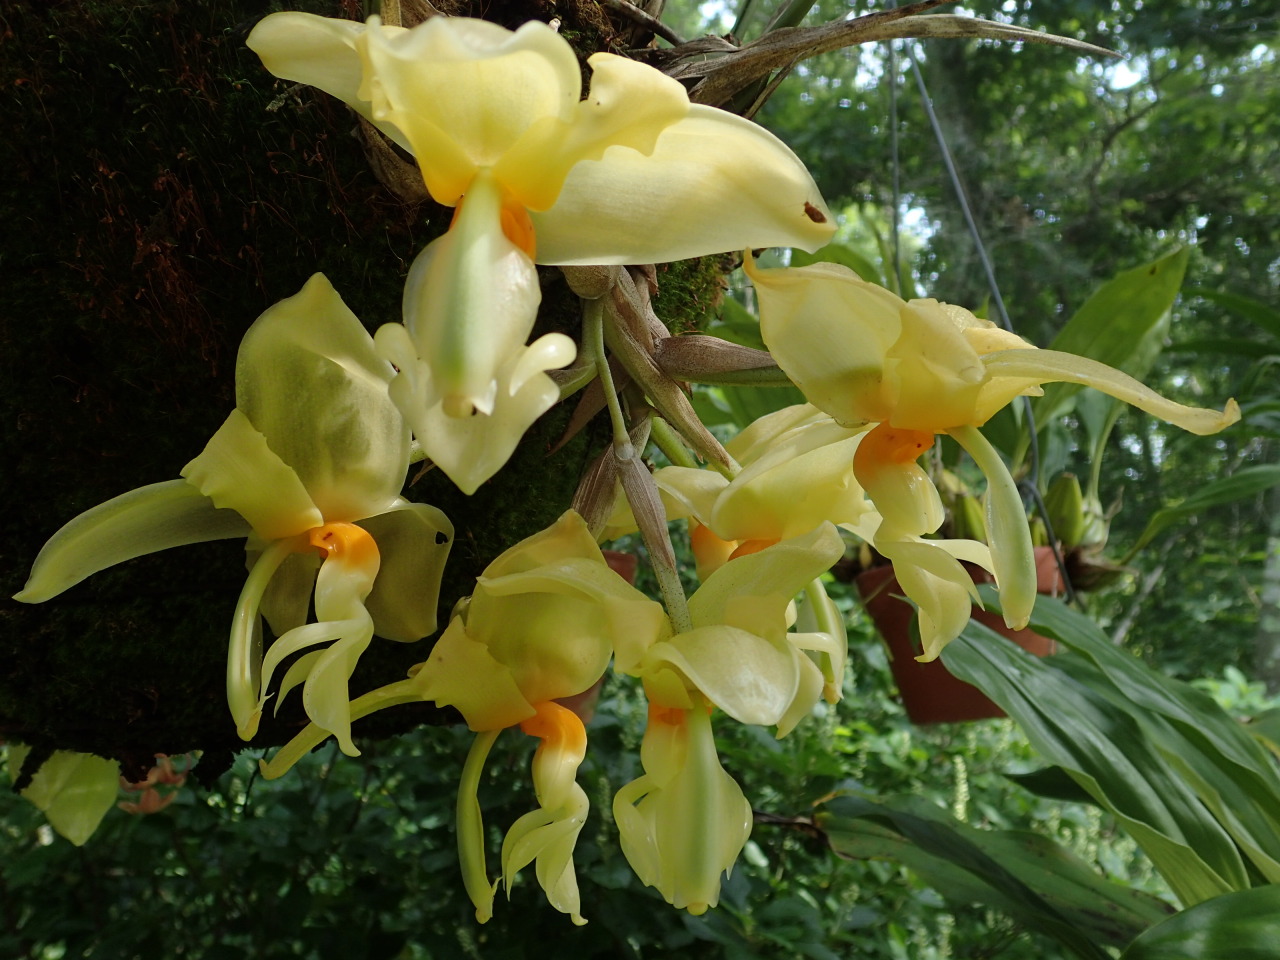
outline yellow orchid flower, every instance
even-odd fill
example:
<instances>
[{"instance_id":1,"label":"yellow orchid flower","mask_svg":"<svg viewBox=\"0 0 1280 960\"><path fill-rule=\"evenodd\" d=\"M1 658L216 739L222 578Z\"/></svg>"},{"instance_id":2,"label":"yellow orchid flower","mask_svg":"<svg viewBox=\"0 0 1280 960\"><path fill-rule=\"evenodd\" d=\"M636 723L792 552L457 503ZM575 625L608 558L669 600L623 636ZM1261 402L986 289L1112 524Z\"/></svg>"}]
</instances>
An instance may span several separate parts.
<instances>
[{"instance_id":1,"label":"yellow orchid flower","mask_svg":"<svg viewBox=\"0 0 1280 960\"><path fill-rule=\"evenodd\" d=\"M590 95L582 99L580 69L570 45L546 24L529 22L513 32L485 21L435 16L411 29L383 25L376 16L364 24L290 12L269 15L256 26L247 42L274 75L318 87L341 99L416 157L426 186L435 201L458 208L452 228L418 255L405 286L404 326L389 325L378 332L378 349L399 368L391 392L427 453L465 492L472 492L505 462L524 431L559 395L546 371L572 362L574 344L561 334L549 334L526 346L541 298L534 263L566 265L662 262L753 246L788 244L814 250L835 228L814 183L796 156L760 127L712 108L690 105L682 85L649 66L607 53L593 54Z\"/></svg>"},{"instance_id":2,"label":"yellow orchid flower","mask_svg":"<svg viewBox=\"0 0 1280 960\"><path fill-rule=\"evenodd\" d=\"M280 696L301 681L305 709L312 720L335 735L346 754L358 754L350 738L347 683L358 659L374 634L408 643L434 632L439 582L452 541L453 527L440 510L399 497L409 457L409 432L385 389L394 370L374 352L372 340L323 275L315 274L299 293L270 307L249 329L239 349L236 371L236 408L179 479L139 488L93 508L68 523L40 550L27 585L14 599L32 603L46 601L107 566L170 547L222 538L247 537L249 575L236 608L228 647L227 700L241 738L255 736L274 668L289 654L334 640L327 648L307 652L285 673ZM264 661L261 650L259 612L265 615L277 637ZM317 623L306 624L313 583Z\"/></svg>"},{"instance_id":3,"label":"yellow orchid flower","mask_svg":"<svg viewBox=\"0 0 1280 960\"><path fill-rule=\"evenodd\" d=\"M552 906L582 923L572 852L589 807L586 796L573 780L585 753L586 732L577 714L555 702L584 692L602 676L617 645L626 642L648 647L671 633L662 606L648 599L609 568L582 518L570 510L549 528L509 548L486 568L472 597L460 609L423 664L407 679L366 694L351 704L353 719L404 702L427 701L456 707L477 736L464 766L457 801L459 855L465 886L481 923L491 918L494 889L485 866L485 842L477 791L486 757L501 730L516 726L541 740L533 762L533 780L539 807L512 825L502 849L503 881L508 889L520 869L535 859L537 876ZM312 724L262 768L268 778L278 777L326 736L324 730Z\"/></svg>"},{"instance_id":4,"label":"yellow orchid flower","mask_svg":"<svg viewBox=\"0 0 1280 960\"><path fill-rule=\"evenodd\" d=\"M1070 382L1093 387L1198 435L1212 434L1239 420L1238 405L1229 400L1222 412L1188 407L1165 399L1127 375L1090 359L1038 348L961 308L934 300L904 300L839 265L824 263L793 269L760 270L748 255L746 267L758 295L763 339L780 366L812 403L846 426L875 425L861 441L854 459L854 474L884 519L872 535L878 550L905 563L898 576L908 596L931 613L921 619L926 659L932 659L967 623L972 585L956 558L984 562L994 571L1009 627L1025 627L1035 600L1035 571L1024 508L1009 470L977 428L1018 395L1036 395L1044 382ZM916 462L941 432L953 436L972 457L988 479L987 516L989 558L966 542L923 540L942 523L942 503L930 479Z\"/></svg>"},{"instance_id":5,"label":"yellow orchid flower","mask_svg":"<svg viewBox=\"0 0 1280 960\"><path fill-rule=\"evenodd\" d=\"M728 442L725 447L742 469L731 480L716 471L675 466L661 468L654 475L671 518L689 516L696 521L691 531L699 578L704 580L737 551L753 552L769 544L809 532L825 522L851 525L875 510L853 476L853 455L866 428L844 427L810 404L797 404L759 418Z\"/></svg>"},{"instance_id":6,"label":"yellow orchid flower","mask_svg":"<svg viewBox=\"0 0 1280 960\"><path fill-rule=\"evenodd\" d=\"M777 725L781 737L807 714L824 690L824 674L809 653L842 661L845 639L838 613L828 606L817 617L822 629L807 633L788 633L787 612L793 598L844 553L841 538L830 523L815 530L730 561L713 573L688 601L692 629L648 644L635 636L616 648L615 669L641 677L650 703L649 720L642 746L643 776L620 789L613 804L625 854L641 881L657 888L670 903L698 915L718 902L721 874L731 868L748 837L751 823L750 807L737 784L720 768L708 710L714 705L742 723Z\"/></svg>"}]
</instances>

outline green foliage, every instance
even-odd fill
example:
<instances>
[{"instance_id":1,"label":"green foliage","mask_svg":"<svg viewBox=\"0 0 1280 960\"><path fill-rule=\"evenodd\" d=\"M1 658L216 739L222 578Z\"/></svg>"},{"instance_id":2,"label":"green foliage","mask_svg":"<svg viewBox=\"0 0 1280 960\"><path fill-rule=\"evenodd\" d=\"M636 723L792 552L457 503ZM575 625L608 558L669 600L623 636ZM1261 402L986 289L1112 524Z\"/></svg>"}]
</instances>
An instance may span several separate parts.
<instances>
[{"instance_id":1,"label":"green foliage","mask_svg":"<svg viewBox=\"0 0 1280 960\"><path fill-rule=\"evenodd\" d=\"M1065 644L1072 654L1037 661L976 623L943 654L950 670L981 687L1017 719L1041 754L1061 767L1119 820L1144 848L1185 906L1261 883L1280 881L1280 777L1273 759L1245 729L1204 694L1147 667L1115 646L1086 618L1043 598L1033 615L1033 627Z\"/></svg>"},{"instance_id":2,"label":"green foliage","mask_svg":"<svg viewBox=\"0 0 1280 960\"><path fill-rule=\"evenodd\" d=\"M1224 895L1202 903L1167 920L1145 933L1121 954L1121 960L1270 960L1276 953L1277 919L1280 914L1280 886L1267 886Z\"/></svg>"}]
</instances>

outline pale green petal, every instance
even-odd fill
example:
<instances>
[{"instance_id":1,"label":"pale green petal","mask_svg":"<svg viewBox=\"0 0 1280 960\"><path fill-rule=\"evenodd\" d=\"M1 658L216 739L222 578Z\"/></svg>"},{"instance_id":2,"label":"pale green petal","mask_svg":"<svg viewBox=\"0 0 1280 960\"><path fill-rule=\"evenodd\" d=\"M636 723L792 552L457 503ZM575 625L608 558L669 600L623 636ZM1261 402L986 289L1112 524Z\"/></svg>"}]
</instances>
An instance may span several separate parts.
<instances>
[{"instance_id":1,"label":"pale green petal","mask_svg":"<svg viewBox=\"0 0 1280 960\"><path fill-rule=\"evenodd\" d=\"M26 585L13 599L32 604L50 599L96 572L130 559L180 545L249 535L250 525L235 511L216 508L213 502L185 480L173 480L137 488L88 510L63 526L39 551Z\"/></svg>"},{"instance_id":2,"label":"pale green petal","mask_svg":"<svg viewBox=\"0 0 1280 960\"><path fill-rule=\"evenodd\" d=\"M798 685L791 702L777 722L777 738L782 738L789 734L801 720L810 715L814 707L823 694L825 683L823 673L810 657L803 655L797 655Z\"/></svg>"},{"instance_id":3,"label":"pale green petal","mask_svg":"<svg viewBox=\"0 0 1280 960\"><path fill-rule=\"evenodd\" d=\"M324 519L294 470L270 449L264 437L239 409L234 409L201 453L180 471L187 481L219 507L234 510L249 522L256 534L264 540L276 540L296 535L324 523Z\"/></svg>"},{"instance_id":4,"label":"pale green petal","mask_svg":"<svg viewBox=\"0 0 1280 960\"><path fill-rule=\"evenodd\" d=\"M757 268L749 256L744 266L755 287L759 305L762 338L783 371L804 393L807 400L843 424L854 426L869 421L884 421L891 416L898 400L894 384L886 378L885 358L901 334L904 302L886 289L863 281L850 270L837 264L819 263L799 268L766 270Z\"/></svg>"},{"instance_id":5,"label":"pale green petal","mask_svg":"<svg viewBox=\"0 0 1280 960\"><path fill-rule=\"evenodd\" d=\"M806 535L783 541L759 552L735 559L720 567L695 593L689 602L689 611L695 627L729 623L767 635L766 630L781 633L785 628L784 612L789 601L811 581L829 569L844 553L843 542L833 525L825 524ZM736 622L742 615L742 606L745 598L762 600L777 610L768 617L773 623Z\"/></svg>"},{"instance_id":6,"label":"pale green petal","mask_svg":"<svg viewBox=\"0 0 1280 960\"><path fill-rule=\"evenodd\" d=\"M826 521L838 524L853 521L873 508L853 475L853 455L861 436L828 420L831 429L799 429L780 437L776 447L758 461L746 464L717 501L710 526L723 539L785 539L807 533Z\"/></svg>"},{"instance_id":7,"label":"pale green petal","mask_svg":"<svg viewBox=\"0 0 1280 960\"><path fill-rule=\"evenodd\" d=\"M534 715L536 711L523 696L509 669L492 657L487 646L468 637L461 618L455 618L435 645L428 660L414 678L424 700L433 700L439 705L453 705L461 712L473 731L491 731L513 726Z\"/></svg>"},{"instance_id":8,"label":"pale green petal","mask_svg":"<svg viewBox=\"0 0 1280 960\"><path fill-rule=\"evenodd\" d=\"M401 499L387 512L359 522L373 536L381 556L381 565L366 605L373 618L377 635L395 641L411 643L436 631L440 581L453 541L454 527L447 517L435 507Z\"/></svg>"},{"instance_id":9,"label":"pale green petal","mask_svg":"<svg viewBox=\"0 0 1280 960\"><path fill-rule=\"evenodd\" d=\"M600 159L607 148L628 148L647 156L652 151L661 132L690 112L688 97L682 85L649 65L607 53L595 53L588 61L593 71L589 95L577 103L571 119L548 116L536 122L495 166L495 175L529 210L545 210L555 203L569 171L580 161Z\"/></svg>"},{"instance_id":10,"label":"pale green petal","mask_svg":"<svg viewBox=\"0 0 1280 960\"><path fill-rule=\"evenodd\" d=\"M913 300L901 309L901 334L885 356L885 376L893 384L897 401L888 422L896 427L933 432L949 427L971 423L974 419L976 405L987 374L980 357L951 318L953 307L934 300Z\"/></svg>"},{"instance_id":11,"label":"pale green petal","mask_svg":"<svg viewBox=\"0 0 1280 960\"><path fill-rule=\"evenodd\" d=\"M371 102L374 118L383 123L394 124L402 131L419 163L428 188L437 201L452 206L465 191L476 168L495 166L538 120L549 117L567 120L573 116L582 85L578 64L569 44L545 23L529 22L513 33L490 22L463 18L433 17L409 31L391 32L373 19L358 43L366 59L367 83L359 94Z\"/></svg>"},{"instance_id":12,"label":"pale green petal","mask_svg":"<svg viewBox=\"0 0 1280 960\"><path fill-rule=\"evenodd\" d=\"M409 142L402 132L392 124L374 121L370 102L359 95L363 74L362 59L356 48L356 38L366 30L365 24L298 12L279 12L265 17L255 26L245 44L258 55L269 72L280 78L313 86L343 101L405 149L409 149ZM400 27L384 27L389 34L402 32Z\"/></svg>"},{"instance_id":13,"label":"pale green petal","mask_svg":"<svg viewBox=\"0 0 1280 960\"><path fill-rule=\"evenodd\" d=\"M552 810L540 808L521 816L511 827L504 840L501 854L504 885L510 893L517 873L536 858L538 878L550 904L559 911L570 915L575 925L583 925L580 898L572 856L577 839L585 822L590 802L585 793L575 782L571 785L572 799L565 807Z\"/></svg>"},{"instance_id":14,"label":"pale green petal","mask_svg":"<svg viewBox=\"0 0 1280 960\"><path fill-rule=\"evenodd\" d=\"M291 467L326 521L353 521L385 510L398 496L408 467L409 435L407 426L386 393L394 369L376 354L372 338L322 274L314 274L299 293L270 307L247 331L239 349L236 370L236 405L284 463Z\"/></svg>"},{"instance_id":15,"label":"pale green petal","mask_svg":"<svg viewBox=\"0 0 1280 960\"><path fill-rule=\"evenodd\" d=\"M828 241L835 230L835 222L805 166L779 139L751 122L711 107L692 105L687 117L665 129L650 157L624 147L610 147L600 160L580 162L570 173L554 206L533 216L539 243L538 262L550 264L614 264L666 262L751 247L794 246L813 251Z\"/></svg>"},{"instance_id":16,"label":"pale green petal","mask_svg":"<svg viewBox=\"0 0 1280 960\"><path fill-rule=\"evenodd\" d=\"M120 772L118 763L90 754L58 750L43 762L30 784L20 793L42 811L55 831L77 846L83 845L94 832L108 811L114 806L118 793ZM16 779L30 748L13 743L9 748L9 770L11 778Z\"/></svg>"},{"instance_id":17,"label":"pale green petal","mask_svg":"<svg viewBox=\"0 0 1280 960\"><path fill-rule=\"evenodd\" d=\"M950 432L972 458L987 479L985 520L997 586L1000 593L1003 616L1010 629L1021 629L1027 625L1036 600L1038 579L1030 531L1022 496L1002 457L976 427L962 427Z\"/></svg>"},{"instance_id":18,"label":"pale green petal","mask_svg":"<svg viewBox=\"0 0 1280 960\"><path fill-rule=\"evenodd\" d=\"M659 664L668 664L679 670L691 685L728 714L743 723L770 725L780 721L793 703L801 680L799 654L786 643L775 644L744 629L721 625L699 627L654 645L646 658L645 672L656 669Z\"/></svg>"},{"instance_id":19,"label":"pale green petal","mask_svg":"<svg viewBox=\"0 0 1280 960\"><path fill-rule=\"evenodd\" d=\"M895 575L906 596L918 606L918 620L923 653L918 659L922 661L934 660L946 644L957 637L967 624L978 595L970 577L958 561L930 541L887 541L877 537L875 547L893 563Z\"/></svg>"},{"instance_id":20,"label":"pale green petal","mask_svg":"<svg viewBox=\"0 0 1280 960\"><path fill-rule=\"evenodd\" d=\"M473 180L454 226L417 255L404 287L403 316L418 358L430 369L430 393L422 400L426 407L442 401L445 411L458 418L469 418L474 410L491 415L497 398L499 371L515 356L523 353L537 314L541 293L533 261L502 232L500 190L488 173L481 173Z\"/></svg>"},{"instance_id":21,"label":"pale green petal","mask_svg":"<svg viewBox=\"0 0 1280 960\"><path fill-rule=\"evenodd\" d=\"M709 524L717 499L730 483L724 476L713 470L674 466L658 469L653 475L662 497L664 508L674 504L675 509L666 509L668 521L692 516L704 524Z\"/></svg>"},{"instance_id":22,"label":"pale green petal","mask_svg":"<svg viewBox=\"0 0 1280 960\"><path fill-rule=\"evenodd\" d=\"M277 637L307 622L320 558L314 550L307 550L291 554L285 558L270 580L261 600L260 611ZM250 570L263 549L260 541L254 549L254 538L246 545L247 565Z\"/></svg>"},{"instance_id":23,"label":"pale green petal","mask_svg":"<svg viewBox=\"0 0 1280 960\"><path fill-rule=\"evenodd\" d=\"M493 414L456 417L446 415L438 399L428 405L430 374L425 364L410 360L391 384L390 394L405 414L428 457L465 493L470 494L505 465L529 426L559 399L559 389L553 380L541 372L529 379L513 394L508 391L511 377L528 355L517 353L499 373ZM561 334L546 334L527 347L543 370L556 369L571 363L577 349L572 340ZM378 338L381 343L383 335L380 329Z\"/></svg>"},{"instance_id":24,"label":"pale green petal","mask_svg":"<svg viewBox=\"0 0 1280 960\"><path fill-rule=\"evenodd\" d=\"M680 771L669 783L645 797L639 804L640 815L650 822L658 867L656 885L671 905L697 915L718 903L722 873L729 871L749 836L752 823L751 808L737 783L722 769L716 752L709 715L697 708L688 714L688 750Z\"/></svg>"},{"instance_id":25,"label":"pale green petal","mask_svg":"<svg viewBox=\"0 0 1280 960\"><path fill-rule=\"evenodd\" d=\"M1015 377L1033 379L1040 383L1067 382L1092 387L1192 433L1209 436L1240 420L1240 410L1235 400L1228 400L1222 411L1186 406L1166 399L1128 375L1091 359L1051 350L1012 350L989 355L982 359L992 377Z\"/></svg>"},{"instance_id":26,"label":"pale green petal","mask_svg":"<svg viewBox=\"0 0 1280 960\"><path fill-rule=\"evenodd\" d=\"M343 753L349 756L361 755L351 739L350 693L348 683L360 656L372 640L372 622L367 617L358 621L346 621L343 635L319 657L309 673L303 688L303 704L308 716L316 725L333 733Z\"/></svg>"}]
</instances>

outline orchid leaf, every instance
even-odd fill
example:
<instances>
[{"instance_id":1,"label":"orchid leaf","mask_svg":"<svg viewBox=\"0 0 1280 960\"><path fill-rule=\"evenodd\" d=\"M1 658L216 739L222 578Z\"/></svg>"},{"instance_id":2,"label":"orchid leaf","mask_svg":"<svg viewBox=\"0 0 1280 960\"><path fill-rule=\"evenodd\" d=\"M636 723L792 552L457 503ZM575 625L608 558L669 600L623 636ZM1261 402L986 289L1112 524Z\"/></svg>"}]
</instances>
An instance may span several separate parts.
<instances>
[{"instance_id":1,"label":"orchid leaf","mask_svg":"<svg viewBox=\"0 0 1280 960\"><path fill-rule=\"evenodd\" d=\"M815 818L837 855L862 859L888 859L903 863L954 903L980 903L1004 911L1029 928L1052 937L1079 957L1106 958L1105 946L1122 947L1140 932L1164 919L1173 909L1155 897L1106 879L1068 850L1048 838L1027 831L979 829L955 819L923 798L901 797L878 802L847 795L824 804Z\"/></svg>"},{"instance_id":2,"label":"orchid leaf","mask_svg":"<svg viewBox=\"0 0 1280 960\"><path fill-rule=\"evenodd\" d=\"M1280 886L1269 885L1236 892L1206 901L1167 919L1138 937L1120 956L1120 960L1273 960L1280 942Z\"/></svg>"}]
</instances>

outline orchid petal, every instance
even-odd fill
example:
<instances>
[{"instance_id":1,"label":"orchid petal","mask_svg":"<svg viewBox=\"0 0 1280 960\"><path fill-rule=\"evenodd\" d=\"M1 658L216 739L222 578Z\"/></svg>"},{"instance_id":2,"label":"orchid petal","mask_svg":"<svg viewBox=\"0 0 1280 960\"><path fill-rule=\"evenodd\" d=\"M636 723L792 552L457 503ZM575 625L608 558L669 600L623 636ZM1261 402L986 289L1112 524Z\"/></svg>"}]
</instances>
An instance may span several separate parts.
<instances>
[{"instance_id":1,"label":"orchid petal","mask_svg":"<svg viewBox=\"0 0 1280 960\"><path fill-rule=\"evenodd\" d=\"M697 915L718 904L721 874L730 870L750 834L753 813L738 784L722 769L717 755L709 716L700 708L685 712L679 738L662 737L680 754L671 778L662 783L648 773L619 791L614 800L614 817L619 827L623 852L643 883L657 887L671 905ZM651 714L646 743L657 724Z\"/></svg>"},{"instance_id":2,"label":"orchid petal","mask_svg":"<svg viewBox=\"0 0 1280 960\"><path fill-rule=\"evenodd\" d=\"M853 453L862 437L829 421L830 429L801 429L778 438L777 447L744 466L717 501L710 522L717 534L727 539L787 539L810 531L825 521L836 523L852 522L872 508L859 484L853 479Z\"/></svg>"},{"instance_id":3,"label":"orchid petal","mask_svg":"<svg viewBox=\"0 0 1280 960\"><path fill-rule=\"evenodd\" d=\"M404 323L413 340L416 354L430 369L432 394L423 405L432 406L438 397L450 415L467 419L474 411L492 415L498 387L498 371L512 355L522 352L536 317L541 294L535 267L529 256L504 234L501 222L502 200L500 188L487 171L475 176L454 226L430 244L415 259L404 288ZM412 421L412 411L401 409Z\"/></svg>"},{"instance_id":4,"label":"orchid petal","mask_svg":"<svg viewBox=\"0 0 1280 960\"><path fill-rule=\"evenodd\" d=\"M889 419L899 399L894 383L886 378L885 359L901 334L903 301L884 288L862 281L847 268L821 262L804 267L774 270L759 269L749 256L743 265L755 288L760 305L761 335L778 364L812 404L848 426Z\"/></svg>"},{"instance_id":5,"label":"orchid petal","mask_svg":"<svg viewBox=\"0 0 1280 960\"><path fill-rule=\"evenodd\" d=\"M95 573L127 560L180 545L245 536L251 531L247 522L237 512L217 508L213 502L185 480L172 480L138 488L88 510L64 525L42 548L35 561L27 583L14 599L31 604L46 601Z\"/></svg>"},{"instance_id":6,"label":"orchid petal","mask_svg":"<svg viewBox=\"0 0 1280 960\"><path fill-rule=\"evenodd\" d=\"M314 274L297 294L272 305L247 331L239 349L236 368L236 407L264 437L269 448L293 470L326 521L351 521L380 512L396 500L404 481L409 455L409 432L387 394L387 385L395 371L375 352L373 340L323 274ZM256 485L269 486L263 478Z\"/></svg>"},{"instance_id":7,"label":"orchid petal","mask_svg":"<svg viewBox=\"0 0 1280 960\"><path fill-rule=\"evenodd\" d=\"M271 14L259 21L247 38L246 45L258 55L269 72L280 78L313 86L345 102L403 148L410 149L409 141L395 125L374 118L371 103L360 95L363 76L362 59L356 48L357 39L367 28L362 23L290 11ZM403 31L400 27L382 27L391 37Z\"/></svg>"},{"instance_id":8,"label":"orchid petal","mask_svg":"<svg viewBox=\"0 0 1280 960\"><path fill-rule=\"evenodd\" d=\"M427 187L437 201L452 206L466 190L476 169L495 166L543 118L571 119L579 99L582 78L570 45L545 23L527 22L514 33L487 21L461 18L433 17L409 31L392 32L373 17L356 42L365 59L365 83L358 95L371 102L374 119L399 127L418 161ZM542 139L536 126L531 136Z\"/></svg>"},{"instance_id":9,"label":"orchid petal","mask_svg":"<svg viewBox=\"0 0 1280 960\"><path fill-rule=\"evenodd\" d=\"M788 646L775 644L754 633L735 627L719 625L698 627L652 646L646 659L645 670L655 669L658 664L668 664L678 670L705 697L740 722L765 725L778 723L794 701L800 682L799 654Z\"/></svg>"},{"instance_id":10,"label":"orchid petal","mask_svg":"<svg viewBox=\"0 0 1280 960\"><path fill-rule=\"evenodd\" d=\"M381 555L381 565L366 604L373 619L377 635L394 641L413 642L436 631L440 581L453 543L454 528L444 513L432 506L400 499L386 512L359 522L373 536Z\"/></svg>"},{"instance_id":11,"label":"orchid petal","mask_svg":"<svg viewBox=\"0 0 1280 960\"><path fill-rule=\"evenodd\" d=\"M543 372L530 377L514 394L509 389L510 378L530 350L545 370L570 364L576 351L573 341L561 334L548 334L510 358L499 374L493 414L456 417L446 415L439 400L429 395L430 373L426 365L413 358L393 361L402 369L389 388L392 397L406 416L429 457L439 466L464 493L471 494L505 464L529 426L559 399L559 387ZM400 338L395 324L381 328L376 339L391 349Z\"/></svg>"},{"instance_id":12,"label":"orchid petal","mask_svg":"<svg viewBox=\"0 0 1280 960\"><path fill-rule=\"evenodd\" d=\"M732 560L714 573L690 598L689 609L695 627L731 623L767 636L767 630L782 633L785 629L784 611L787 604L810 581L822 574L844 554L843 542L834 526L827 523L805 535L781 542L762 551ZM740 616L743 599L761 598L775 608L769 623L734 622Z\"/></svg>"},{"instance_id":13,"label":"orchid petal","mask_svg":"<svg viewBox=\"0 0 1280 960\"><path fill-rule=\"evenodd\" d=\"M572 118L548 115L535 122L495 165L495 175L531 210L546 210L556 202L569 172L579 161L598 160L607 148L632 150L644 156L650 154L663 131L684 117L691 110L684 86L651 66L608 53L596 53L588 60L593 72L588 96L576 104Z\"/></svg>"},{"instance_id":14,"label":"orchid petal","mask_svg":"<svg viewBox=\"0 0 1280 960\"><path fill-rule=\"evenodd\" d=\"M295 471L271 450L265 438L239 409L234 409L198 456L181 469L182 476L217 506L234 510L246 520L263 540L276 540L296 535L323 524L324 519Z\"/></svg>"},{"instance_id":15,"label":"orchid petal","mask_svg":"<svg viewBox=\"0 0 1280 960\"><path fill-rule=\"evenodd\" d=\"M1009 377L1033 378L1040 383L1067 382L1092 387L1196 435L1211 435L1240 420L1239 404L1229 399L1221 412L1210 409L1190 407L1168 400L1130 376L1099 362L1087 358L1050 350L1022 351L1003 351L984 357L983 361L992 378Z\"/></svg>"},{"instance_id":16,"label":"orchid petal","mask_svg":"<svg viewBox=\"0 0 1280 960\"><path fill-rule=\"evenodd\" d=\"M890 541L878 537L874 546L894 564L894 572L905 595L918 606L918 620L923 653L918 659L926 662L937 658L943 647L962 632L970 617L973 603L978 602L978 594L969 575L957 560L928 540Z\"/></svg>"},{"instance_id":17,"label":"orchid petal","mask_svg":"<svg viewBox=\"0 0 1280 960\"><path fill-rule=\"evenodd\" d=\"M314 551L291 554L281 563L268 584L261 601L259 610L270 626L273 633L278 637L307 622L320 559ZM247 567L250 571L264 547L252 537L246 545Z\"/></svg>"},{"instance_id":18,"label":"orchid petal","mask_svg":"<svg viewBox=\"0 0 1280 960\"><path fill-rule=\"evenodd\" d=\"M751 247L794 246L813 251L829 240L836 226L804 164L776 137L749 121L711 107L692 105L686 118L666 127L649 156L623 146L610 147L599 160L582 161L571 170L553 207L532 215L538 237L540 263L565 265L666 262Z\"/></svg>"},{"instance_id":19,"label":"orchid petal","mask_svg":"<svg viewBox=\"0 0 1280 960\"><path fill-rule=\"evenodd\" d=\"M462 618L454 618L433 648L430 657L414 678L424 700L433 700L440 706L453 705L460 711L473 731L492 731L515 725L535 714L535 709L523 695L510 669L495 659L486 645L468 636Z\"/></svg>"}]
</instances>

